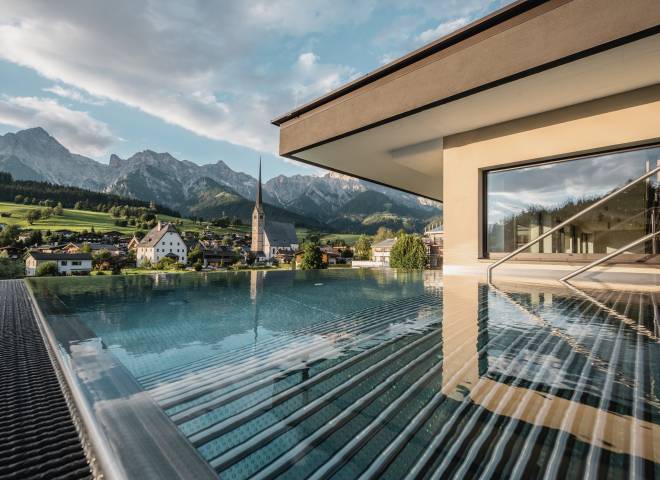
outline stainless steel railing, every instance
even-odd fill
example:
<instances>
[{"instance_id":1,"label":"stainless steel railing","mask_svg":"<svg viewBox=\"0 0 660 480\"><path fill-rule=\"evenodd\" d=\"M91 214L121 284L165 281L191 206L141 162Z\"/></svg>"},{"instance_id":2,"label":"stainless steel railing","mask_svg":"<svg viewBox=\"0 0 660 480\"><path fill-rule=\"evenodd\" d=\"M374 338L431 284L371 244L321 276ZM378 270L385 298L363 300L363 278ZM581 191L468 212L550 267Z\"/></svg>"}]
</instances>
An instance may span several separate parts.
<instances>
[{"instance_id":1,"label":"stainless steel railing","mask_svg":"<svg viewBox=\"0 0 660 480\"><path fill-rule=\"evenodd\" d=\"M660 165L653 169L643 175L615 190L579 212L549 230L541 235L492 264L488 266L487 273L487 279L488 283L492 283L492 271L497 267L557 231L576 220L585 214L597 208L634 185L635 185L660 172Z\"/></svg>"},{"instance_id":2,"label":"stainless steel railing","mask_svg":"<svg viewBox=\"0 0 660 480\"><path fill-rule=\"evenodd\" d=\"M638 245L652 239L656 236L660 235L660 230L646 235L628 244L605 256L566 275L560 279L561 282L565 282L570 279L596 266L601 264Z\"/></svg>"}]
</instances>

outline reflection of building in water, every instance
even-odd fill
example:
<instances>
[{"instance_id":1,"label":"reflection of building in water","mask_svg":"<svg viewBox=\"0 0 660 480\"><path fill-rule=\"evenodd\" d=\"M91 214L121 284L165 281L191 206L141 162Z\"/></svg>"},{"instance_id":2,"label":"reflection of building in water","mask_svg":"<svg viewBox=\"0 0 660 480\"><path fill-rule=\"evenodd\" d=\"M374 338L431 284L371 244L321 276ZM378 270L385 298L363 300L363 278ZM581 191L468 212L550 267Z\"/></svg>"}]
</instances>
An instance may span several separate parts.
<instances>
[{"instance_id":1,"label":"reflection of building in water","mask_svg":"<svg viewBox=\"0 0 660 480\"><path fill-rule=\"evenodd\" d=\"M525 436L546 435L551 448L558 449L569 436L593 448L616 454L632 455L656 463L660 461L660 453L655 446L660 435L660 427L638 412L654 408L655 397L640 369L625 359L637 357L650 346L647 340L656 338L650 328L640 323L632 326L611 314L611 310L625 311L632 319L645 317L640 312L655 301L646 294L625 294L618 304L608 303L605 309L583 304L583 299L573 297L565 290L546 287L507 287L506 291L479 285L477 278L446 276L444 280L443 303L443 391L448 397L463 402L466 398L483 411L471 411L471 415L481 415L482 419L460 435L475 435L483 429L495 428L506 417L511 426L510 431L503 427L495 440L494 450L508 442L518 422L527 429ZM573 309L572 318L580 321L565 329L557 325L558 313ZM589 308L588 320L583 314ZM572 320L563 316L561 322ZM607 335L606 341L598 338Z\"/></svg>"},{"instance_id":2,"label":"reflection of building in water","mask_svg":"<svg viewBox=\"0 0 660 480\"><path fill-rule=\"evenodd\" d=\"M252 270L250 273L250 297L252 301L252 314L254 337L254 343L256 344L258 340L259 316L259 298L263 290L263 283L266 272Z\"/></svg>"},{"instance_id":3,"label":"reflection of building in water","mask_svg":"<svg viewBox=\"0 0 660 480\"><path fill-rule=\"evenodd\" d=\"M264 279L266 272L262 271L252 270L250 273L250 297L254 304L257 299L259 294L262 292Z\"/></svg>"}]
</instances>

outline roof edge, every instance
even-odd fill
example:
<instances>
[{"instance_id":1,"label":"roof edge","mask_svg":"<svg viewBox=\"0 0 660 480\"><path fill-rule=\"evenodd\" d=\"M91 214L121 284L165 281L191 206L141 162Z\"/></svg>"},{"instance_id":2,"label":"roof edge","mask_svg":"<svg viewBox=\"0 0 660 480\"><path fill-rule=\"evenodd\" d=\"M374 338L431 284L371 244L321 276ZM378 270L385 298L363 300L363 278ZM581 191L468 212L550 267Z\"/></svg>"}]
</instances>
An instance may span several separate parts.
<instances>
[{"instance_id":1,"label":"roof edge","mask_svg":"<svg viewBox=\"0 0 660 480\"><path fill-rule=\"evenodd\" d=\"M508 20L550 1L551 0L517 0L507 5L448 34L364 75L359 78L347 83L332 91L271 120L271 124L279 126L288 121L342 96L358 89L388 75L438 52L478 34Z\"/></svg>"}]
</instances>

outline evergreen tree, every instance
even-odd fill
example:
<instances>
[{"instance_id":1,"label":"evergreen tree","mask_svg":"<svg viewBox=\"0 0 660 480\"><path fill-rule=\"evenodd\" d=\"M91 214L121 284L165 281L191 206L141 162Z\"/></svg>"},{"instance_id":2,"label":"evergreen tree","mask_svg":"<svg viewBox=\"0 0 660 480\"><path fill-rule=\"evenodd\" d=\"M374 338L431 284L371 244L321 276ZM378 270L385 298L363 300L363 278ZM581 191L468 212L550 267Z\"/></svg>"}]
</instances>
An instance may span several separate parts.
<instances>
[{"instance_id":1,"label":"evergreen tree","mask_svg":"<svg viewBox=\"0 0 660 480\"><path fill-rule=\"evenodd\" d=\"M421 237L416 234L404 234L399 235L390 253L390 266L394 268L399 268L407 270L416 270L425 268L427 264L427 259L426 248Z\"/></svg>"}]
</instances>

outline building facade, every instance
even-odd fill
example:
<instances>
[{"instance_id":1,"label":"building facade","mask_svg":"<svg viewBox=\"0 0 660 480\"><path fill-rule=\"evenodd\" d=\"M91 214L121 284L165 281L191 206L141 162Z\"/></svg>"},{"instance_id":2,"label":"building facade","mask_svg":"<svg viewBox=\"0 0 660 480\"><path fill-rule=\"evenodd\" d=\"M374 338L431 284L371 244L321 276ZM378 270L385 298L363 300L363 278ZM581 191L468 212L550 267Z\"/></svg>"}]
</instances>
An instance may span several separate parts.
<instances>
[{"instance_id":1,"label":"building facade","mask_svg":"<svg viewBox=\"0 0 660 480\"><path fill-rule=\"evenodd\" d=\"M176 261L182 263L187 263L187 259L188 249L183 239L174 225L167 223L158 222L156 226L145 235L137 246L136 259L138 265L146 260L154 264L166 257L171 258Z\"/></svg>"},{"instance_id":2,"label":"building facade","mask_svg":"<svg viewBox=\"0 0 660 480\"><path fill-rule=\"evenodd\" d=\"M559 229L516 258L520 268L537 268L539 262L559 265L589 263L659 230L659 175L653 175L566 226L558 227L578 211L660 166L660 2L649 0L614 2L607 0L551 0L544 2L515 2L272 121L280 127L280 155L383 184L443 202L443 260L445 272L465 270L484 272L489 265L554 227ZM659 236L611 259L618 264L638 263L651 268L658 264Z\"/></svg>"},{"instance_id":3,"label":"building facade","mask_svg":"<svg viewBox=\"0 0 660 480\"><path fill-rule=\"evenodd\" d=\"M30 251L26 254L25 261L26 276L32 276L36 275L38 267L43 264L51 261L57 265L58 273L62 275L67 275L89 273L92 269L92 255L89 253L77 253L57 252L47 253L39 251Z\"/></svg>"},{"instance_id":4,"label":"building facade","mask_svg":"<svg viewBox=\"0 0 660 480\"><path fill-rule=\"evenodd\" d=\"M390 267L390 254L393 247L396 242L396 238L391 238L383 240L372 245L372 256L371 261L376 263L379 266Z\"/></svg>"}]
</instances>

